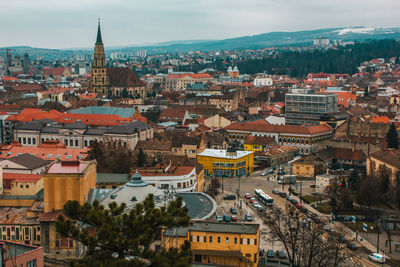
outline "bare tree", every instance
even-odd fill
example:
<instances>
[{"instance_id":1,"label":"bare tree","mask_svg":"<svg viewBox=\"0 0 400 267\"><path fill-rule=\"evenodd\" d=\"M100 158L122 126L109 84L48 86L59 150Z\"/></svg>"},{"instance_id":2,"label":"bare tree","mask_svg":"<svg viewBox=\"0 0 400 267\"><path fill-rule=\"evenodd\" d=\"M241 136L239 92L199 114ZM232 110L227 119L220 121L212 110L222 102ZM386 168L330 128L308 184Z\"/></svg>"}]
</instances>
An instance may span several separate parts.
<instances>
[{"instance_id":1,"label":"bare tree","mask_svg":"<svg viewBox=\"0 0 400 267\"><path fill-rule=\"evenodd\" d=\"M308 267L317 266L337 266L345 261L344 248L339 244L337 240L327 238L322 225L313 223L313 222L301 214L296 209L292 208L285 214L281 210L275 209L267 215L264 220L267 226L268 230L265 234L267 236L282 243L286 251L290 263L296 266L304 266Z\"/></svg>"}]
</instances>

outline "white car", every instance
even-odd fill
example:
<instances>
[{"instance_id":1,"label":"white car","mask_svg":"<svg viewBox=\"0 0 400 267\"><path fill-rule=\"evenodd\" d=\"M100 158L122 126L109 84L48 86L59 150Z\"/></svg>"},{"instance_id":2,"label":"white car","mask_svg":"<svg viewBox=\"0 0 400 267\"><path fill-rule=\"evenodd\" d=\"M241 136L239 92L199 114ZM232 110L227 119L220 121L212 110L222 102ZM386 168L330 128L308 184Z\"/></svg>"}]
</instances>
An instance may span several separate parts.
<instances>
[{"instance_id":1,"label":"white car","mask_svg":"<svg viewBox=\"0 0 400 267\"><path fill-rule=\"evenodd\" d=\"M381 263L385 263L385 261L386 261L384 256L381 254L377 253L373 253L368 256L370 260Z\"/></svg>"}]
</instances>

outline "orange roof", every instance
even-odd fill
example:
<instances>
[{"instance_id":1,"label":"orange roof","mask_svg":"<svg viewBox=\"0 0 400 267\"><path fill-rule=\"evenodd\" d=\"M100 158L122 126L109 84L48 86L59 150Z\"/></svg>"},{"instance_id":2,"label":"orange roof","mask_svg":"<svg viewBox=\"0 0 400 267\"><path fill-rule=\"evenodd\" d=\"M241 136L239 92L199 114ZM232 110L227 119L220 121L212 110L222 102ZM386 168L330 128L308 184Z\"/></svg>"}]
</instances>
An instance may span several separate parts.
<instances>
[{"instance_id":1,"label":"orange roof","mask_svg":"<svg viewBox=\"0 0 400 267\"><path fill-rule=\"evenodd\" d=\"M97 97L97 93L89 93L86 95L87 94L81 95L79 95L79 98L84 99L95 99Z\"/></svg>"},{"instance_id":2,"label":"orange roof","mask_svg":"<svg viewBox=\"0 0 400 267\"><path fill-rule=\"evenodd\" d=\"M68 148L63 144L59 142L54 142L52 143L47 143L41 144L36 147L23 147L18 143L14 143L0 147L0 158L2 159L11 158L17 155L20 155L28 153L45 160L72 160L77 159L77 157L84 159L87 157L87 154L90 149L88 148L84 148L80 149L76 148Z\"/></svg>"},{"instance_id":3,"label":"orange roof","mask_svg":"<svg viewBox=\"0 0 400 267\"><path fill-rule=\"evenodd\" d=\"M9 76L5 76L1 79L4 81L16 81L19 80L15 77Z\"/></svg>"},{"instance_id":4,"label":"orange roof","mask_svg":"<svg viewBox=\"0 0 400 267\"><path fill-rule=\"evenodd\" d=\"M52 76L58 75L62 75L64 72L65 68L63 67L55 67L53 68L44 68L43 70L43 74L44 76L49 75L54 75Z\"/></svg>"},{"instance_id":5,"label":"orange roof","mask_svg":"<svg viewBox=\"0 0 400 267\"><path fill-rule=\"evenodd\" d=\"M385 115L381 116L378 116L371 119L371 122L374 123L388 123L390 122L390 118L389 118Z\"/></svg>"},{"instance_id":6,"label":"orange roof","mask_svg":"<svg viewBox=\"0 0 400 267\"><path fill-rule=\"evenodd\" d=\"M338 96L338 105L341 105L345 107L348 107L351 101L356 101L356 98L357 96L351 92L347 92L343 91L344 92L319 92L317 93L322 93L337 94Z\"/></svg>"},{"instance_id":7,"label":"orange roof","mask_svg":"<svg viewBox=\"0 0 400 267\"><path fill-rule=\"evenodd\" d=\"M29 122L34 120L49 119L55 119L61 115L62 113L56 110L54 110L46 111L41 109L35 108L25 108L20 114L14 115L9 116L6 120L10 121Z\"/></svg>"},{"instance_id":8,"label":"orange roof","mask_svg":"<svg viewBox=\"0 0 400 267\"><path fill-rule=\"evenodd\" d=\"M30 174L12 173L3 173L3 179L5 180L9 180L19 182L36 182L41 179L43 175L37 174Z\"/></svg>"}]
</instances>

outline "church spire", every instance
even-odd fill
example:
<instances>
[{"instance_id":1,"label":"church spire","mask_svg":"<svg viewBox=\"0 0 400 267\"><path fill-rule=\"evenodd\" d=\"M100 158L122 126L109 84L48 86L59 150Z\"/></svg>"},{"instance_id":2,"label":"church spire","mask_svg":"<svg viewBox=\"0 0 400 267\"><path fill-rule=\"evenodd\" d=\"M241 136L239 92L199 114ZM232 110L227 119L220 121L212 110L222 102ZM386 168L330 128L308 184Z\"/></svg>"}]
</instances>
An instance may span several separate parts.
<instances>
[{"instance_id":1,"label":"church spire","mask_svg":"<svg viewBox=\"0 0 400 267\"><path fill-rule=\"evenodd\" d=\"M98 20L98 30L97 35L96 44L103 44L102 41L101 33L100 24L100 17Z\"/></svg>"}]
</instances>

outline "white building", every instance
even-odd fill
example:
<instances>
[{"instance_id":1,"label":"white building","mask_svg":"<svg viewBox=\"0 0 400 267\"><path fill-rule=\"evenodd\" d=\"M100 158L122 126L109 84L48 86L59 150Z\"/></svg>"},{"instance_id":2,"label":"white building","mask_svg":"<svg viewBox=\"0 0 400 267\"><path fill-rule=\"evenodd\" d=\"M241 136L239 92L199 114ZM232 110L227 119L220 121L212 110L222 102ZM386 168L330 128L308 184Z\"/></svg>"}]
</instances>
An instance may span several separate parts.
<instances>
[{"instance_id":1,"label":"white building","mask_svg":"<svg viewBox=\"0 0 400 267\"><path fill-rule=\"evenodd\" d=\"M257 76L254 80L253 85L254 83L254 86L258 87L267 86L271 86L273 85L273 81L272 78L264 76Z\"/></svg>"},{"instance_id":2,"label":"white building","mask_svg":"<svg viewBox=\"0 0 400 267\"><path fill-rule=\"evenodd\" d=\"M316 191L319 193L325 193L325 191L327 187L336 183L338 178L337 177L336 175L327 174L323 174L321 175L317 175L316 178Z\"/></svg>"}]
</instances>

